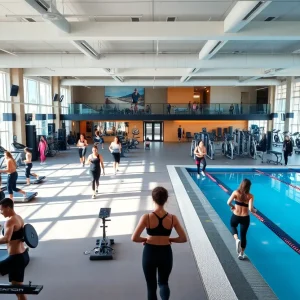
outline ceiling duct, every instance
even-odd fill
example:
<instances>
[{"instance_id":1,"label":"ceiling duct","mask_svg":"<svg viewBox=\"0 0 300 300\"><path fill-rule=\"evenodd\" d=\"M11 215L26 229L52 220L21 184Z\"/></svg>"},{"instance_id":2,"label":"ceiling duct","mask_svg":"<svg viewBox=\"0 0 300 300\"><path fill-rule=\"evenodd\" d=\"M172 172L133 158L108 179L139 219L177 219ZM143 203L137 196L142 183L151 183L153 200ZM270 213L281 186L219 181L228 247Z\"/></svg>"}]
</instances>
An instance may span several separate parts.
<instances>
[{"instance_id":1,"label":"ceiling duct","mask_svg":"<svg viewBox=\"0 0 300 300\"><path fill-rule=\"evenodd\" d=\"M245 21L249 19L265 2L266 1L259 1L253 8L242 20Z\"/></svg>"},{"instance_id":2,"label":"ceiling duct","mask_svg":"<svg viewBox=\"0 0 300 300\"><path fill-rule=\"evenodd\" d=\"M223 41L218 41L216 45L213 47L209 53L210 54L212 54L216 49L222 42Z\"/></svg>"},{"instance_id":3,"label":"ceiling duct","mask_svg":"<svg viewBox=\"0 0 300 300\"><path fill-rule=\"evenodd\" d=\"M70 33L71 29L69 23L65 18L57 9L53 4L52 2L53 0L50 1L50 6L46 1L42 0L25 0L25 2L29 4L35 10L40 13L43 18L44 19L52 23L61 30L65 32ZM25 18L28 16L24 16Z\"/></svg>"}]
</instances>

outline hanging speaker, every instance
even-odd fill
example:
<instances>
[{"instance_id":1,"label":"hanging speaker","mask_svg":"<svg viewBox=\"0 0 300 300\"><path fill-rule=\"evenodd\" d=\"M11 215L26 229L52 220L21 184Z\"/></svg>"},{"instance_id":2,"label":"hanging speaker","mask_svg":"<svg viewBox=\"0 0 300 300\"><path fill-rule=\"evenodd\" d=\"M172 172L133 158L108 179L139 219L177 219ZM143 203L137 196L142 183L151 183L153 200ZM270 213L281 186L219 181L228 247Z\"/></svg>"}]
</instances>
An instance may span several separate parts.
<instances>
[{"instance_id":1,"label":"hanging speaker","mask_svg":"<svg viewBox=\"0 0 300 300\"><path fill-rule=\"evenodd\" d=\"M19 86L15 85L12 85L10 93L10 96L14 97L18 95Z\"/></svg>"},{"instance_id":2,"label":"hanging speaker","mask_svg":"<svg viewBox=\"0 0 300 300\"><path fill-rule=\"evenodd\" d=\"M54 94L53 99L53 101L58 101L58 94Z\"/></svg>"}]
</instances>

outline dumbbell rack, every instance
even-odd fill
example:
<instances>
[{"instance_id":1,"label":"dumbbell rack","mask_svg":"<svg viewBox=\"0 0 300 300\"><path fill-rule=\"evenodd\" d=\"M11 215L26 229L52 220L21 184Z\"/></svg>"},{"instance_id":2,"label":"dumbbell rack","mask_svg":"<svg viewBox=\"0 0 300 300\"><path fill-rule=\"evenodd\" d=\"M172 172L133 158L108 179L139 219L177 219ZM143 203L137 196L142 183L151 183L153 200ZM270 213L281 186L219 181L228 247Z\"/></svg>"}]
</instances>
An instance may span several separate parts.
<instances>
[{"instance_id":1,"label":"dumbbell rack","mask_svg":"<svg viewBox=\"0 0 300 300\"><path fill-rule=\"evenodd\" d=\"M113 255L114 249L110 246L114 245L114 239L110 239L106 236L106 232L105 228L107 227L105 223L112 220L106 218L110 218L111 208L101 208L99 213L99 217L102 221L102 226L99 227L104 229L103 230L103 234L102 238L96 240L96 247L91 251L90 256L90 260L109 260L113 259Z\"/></svg>"}]
</instances>

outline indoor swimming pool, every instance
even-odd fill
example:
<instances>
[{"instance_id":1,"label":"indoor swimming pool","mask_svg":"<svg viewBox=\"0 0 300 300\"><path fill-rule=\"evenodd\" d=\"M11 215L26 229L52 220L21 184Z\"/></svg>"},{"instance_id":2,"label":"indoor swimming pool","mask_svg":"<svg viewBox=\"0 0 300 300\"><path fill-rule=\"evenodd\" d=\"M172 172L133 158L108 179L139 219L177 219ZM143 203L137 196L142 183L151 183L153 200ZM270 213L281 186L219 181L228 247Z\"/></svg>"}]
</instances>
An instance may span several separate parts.
<instances>
[{"instance_id":1,"label":"indoor swimming pool","mask_svg":"<svg viewBox=\"0 0 300 300\"><path fill-rule=\"evenodd\" d=\"M251 192L254 196L254 207L258 210L256 215L251 214L251 221L247 236L247 247L245 252L253 264L276 294L280 300L300 299L300 292L298 280L300 265L300 175L300 169L256 169L252 168L232 169L208 168L206 177L201 176L198 180L195 169L187 169L190 175L196 183L229 230L230 230L230 220L232 212L227 204L227 201L233 190L237 189L241 181L245 178L249 179L252 183ZM232 247L235 247L234 239L232 239Z\"/></svg>"}]
</instances>

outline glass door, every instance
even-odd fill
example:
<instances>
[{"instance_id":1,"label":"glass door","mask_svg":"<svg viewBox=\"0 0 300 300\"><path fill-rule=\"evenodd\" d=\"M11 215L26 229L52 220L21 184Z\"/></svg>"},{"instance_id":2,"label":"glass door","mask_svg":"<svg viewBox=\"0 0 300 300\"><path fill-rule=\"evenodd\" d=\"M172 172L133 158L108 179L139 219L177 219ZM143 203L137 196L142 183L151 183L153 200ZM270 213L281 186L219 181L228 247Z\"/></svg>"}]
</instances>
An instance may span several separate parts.
<instances>
[{"instance_id":1,"label":"glass door","mask_svg":"<svg viewBox=\"0 0 300 300\"><path fill-rule=\"evenodd\" d=\"M144 122L144 130L145 134L144 138L146 141L147 137L150 141L163 141L163 122Z\"/></svg>"}]
</instances>

